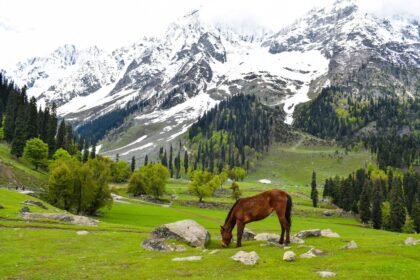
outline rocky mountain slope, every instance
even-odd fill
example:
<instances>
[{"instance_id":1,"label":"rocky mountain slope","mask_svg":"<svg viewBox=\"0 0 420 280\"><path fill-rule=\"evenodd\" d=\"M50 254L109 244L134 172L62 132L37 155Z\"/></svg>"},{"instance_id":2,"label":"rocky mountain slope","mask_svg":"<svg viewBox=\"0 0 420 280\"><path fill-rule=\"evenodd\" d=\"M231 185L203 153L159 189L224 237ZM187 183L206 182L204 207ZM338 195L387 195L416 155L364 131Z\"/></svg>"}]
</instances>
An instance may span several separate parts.
<instances>
[{"instance_id":1,"label":"rocky mountain slope","mask_svg":"<svg viewBox=\"0 0 420 280\"><path fill-rule=\"evenodd\" d=\"M101 133L95 133L94 141L101 140L101 152L112 156L117 153L123 158L153 154L156 150L181 136L198 117L225 97L240 92L257 94L263 103L273 106L282 106L287 114L286 123L292 123L294 109L297 104L304 102L326 85L343 85L363 94L397 94L420 95L419 73L420 61L420 26L418 22L405 18L382 19L361 11L353 1L342 0L329 7L312 10L293 24L276 33L259 32L255 35L238 32L225 25L213 25L201 20L199 11L195 11L178 19L170 25L162 38L145 38L130 46L126 46L109 53L97 47L81 50L73 46L61 47L47 57L30 59L7 71L18 83L27 85L29 94L37 97L41 103L56 102L59 106L58 111L61 116L74 122L80 131L89 136L101 125Z\"/></svg>"}]
</instances>

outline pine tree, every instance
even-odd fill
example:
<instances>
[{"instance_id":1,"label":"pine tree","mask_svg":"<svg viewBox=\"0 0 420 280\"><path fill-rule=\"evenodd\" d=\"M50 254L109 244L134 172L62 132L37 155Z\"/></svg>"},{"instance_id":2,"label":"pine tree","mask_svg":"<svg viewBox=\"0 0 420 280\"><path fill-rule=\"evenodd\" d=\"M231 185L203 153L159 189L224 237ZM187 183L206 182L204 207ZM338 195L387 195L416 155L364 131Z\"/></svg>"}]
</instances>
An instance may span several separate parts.
<instances>
[{"instance_id":1,"label":"pine tree","mask_svg":"<svg viewBox=\"0 0 420 280\"><path fill-rule=\"evenodd\" d=\"M27 130L27 126L25 112L25 108L22 104L19 108L16 120L15 128L15 132L13 138L11 148L11 153L17 157L21 157L22 156L26 141Z\"/></svg>"},{"instance_id":2,"label":"pine tree","mask_svg":"<svg viewBox=\"0 0 420 280\"><path fill-rule=\"evenodd\" d=\"M147 166L148 164L148 155L146 155L144 161L144 165Z\"/></svg>"},{"instance_id":3,"label":"pine tree","mask_svg":"<svg viewBox=\"0 0 420 280\"><path fill-rule=\"evenodd\" d=\"M117 153L115 159L116 162L119 162L119 153Z\"/></svg>"},{"instance_id":4,"label":"pine tree","mask_svg":"<svg viewBox=\"0 0 420 280\"><path fill-rule=\"evenodd\" d=\"M371 217L370 200L370 190L369 185L365 182L362 188L362 192L360 197L359 206L359 212L362 223L368 223Z\"/></svg>"},{"instance_id":5,"label":"pine tree","mask_svg":"<svg viewBox=\"0 0 420 280\"><path fill-rule=\"evenodd\" d=\"M313 207L317 207L318 201L318 194L316 182L316 174L314 170L312 174L311 191L311 197L313 205Z\"/></svg>"},{"instance_id":6,"label":"pine tree","mask_svg":"<svg viewBox=\"0 0 420 280\"><path fill-rule=\"evenodd\" d=\"M412 212L411 216L413 220L414 227L417 233L420 233L420 202L417 200L416 200L413 205Z\"/></svg>"},{"instance_id":7,"label":"pine tree","mask_svg":"<svg viewBox=\"0 0 420 280\"><path fill-rule=\"evenodd\" d=\"M55 152L56 150L56 138L55 138L57 130L57 119L56 110L56 106L53 102L53 104L50 110L51 110L49 118L47 121L47 139L46 143L48 144L49 148L49 157L50 159Z\"/></svg>"},{"instance_id":8,"label":"pine tree","mask_svg":"<svg viewBox=\"0 0 420 280\"><path fill-rule=\"evenodd\" d=\"M65 146L66 136L66 125L64 120L62 120L59 126L57 134L56 143L56 147L58 148L62 148L67 150L67 147Z\"/></svg>"},{"instance_id":9,"label":"pine tree","mask_svg":"<svg viewBox=\"0 0 420 280\"><path fill-rule=\"evenodd\" d=\"M402 187L401 178L399 177L394 177L392 181L392 187L390 195L390 206L391 230L400 232L402 228L405 223L406 218L406 214L404 204Z\"/></svg>"},{"instance_id":10,"label":"pine tree","mask_svg":"<svg viewBox=\"0 0 420 280\"><path fill-rule=\"evenodd\" d=\"M373 228L378 229L380 229L382 225L382 215L381 211L382 199L382 192L379 180L375 180L374 185L374 187L372 199L372 224Z\"/></svg>"},{"instance_id":11,"label":"pine tree","mask_svg":"<svg viewBox=\"0 0 420 280\"><path fill-rule=\"evenodd\" d=\"M83 162L87 162L89 157L89 146L86 140L84 144L83 157Z\"/></svg>"},{"instance_id":12,"label":"pine tree","mask_svg":"<svg viewBox=\"0 0 420 280\"><path fill-rule=\"evenodd\" d=\"M96 145L95 142L92 146L90 154L90 158L92 159L96 158Z\"/></svg>"},{"instance_id":13,"label":"pine tree","mask_svg":"<svg viewBox=\"0 0 420 280\"><path fill-rule=\"evenodd\" d=\"M170 147L169 162L169 167L168 167L170 171L170 177L173 178L174 171L173 168L173 148L171 144Z\"/></svg>"},{"instance_id":14,"label":"pine tree","mask_svg":"<svg viewBox=\"0 0 420 280\"><path fill-rule=\"evenodd\" d=\"M134 155L131 160L131 172L134 172L136 168L136 160Z\"/></svg>"},{"instance_id":15,"label":"pine tree","mask_svg":"<svg viewBox=\"0 0 420 280\"><path fill-rule=\"evenodd\" d=\"M27 121L27 139L30 139L38 137L38 118L39 118L38 114L36 101L35 97L31 97L29 105L29 109Z\"/></svg>"},{"instance_id":16,"label":"pine tree","mask_svg":"<svg viewBox=\"0 0 420 280\"><path fill-rule=\"evenodd\" d=\"M186 150L184 153L184 171L186 175L188 173L189 163L188 153Z\"/></svg>"},{"instance_id":17,"label":"pine tree","mask_svg":"<svg viewBox=\"0 0 420 280\"><path fill-rule=\"evenodd\" d=\"M8 101L6 107L5 117L4 132L4 139L9 143L11 143L13 139L15 132L15 125L18 106L18 98L17 93L13 91L9 93Z\"/></svg>"}]
</instances>

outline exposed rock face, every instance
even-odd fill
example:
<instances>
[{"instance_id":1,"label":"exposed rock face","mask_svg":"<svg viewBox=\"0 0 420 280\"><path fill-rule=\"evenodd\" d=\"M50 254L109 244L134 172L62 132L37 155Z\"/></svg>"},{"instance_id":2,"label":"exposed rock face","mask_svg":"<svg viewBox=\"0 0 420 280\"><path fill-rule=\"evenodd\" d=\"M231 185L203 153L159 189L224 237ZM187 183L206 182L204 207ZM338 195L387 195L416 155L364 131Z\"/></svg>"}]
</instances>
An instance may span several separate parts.
<instances>
[{"instance_id":1,"label":"exposed rock face","mask_svg":"<svg viewBox=\"0 0 420 280\"><path fill-rule=\"evenodd\" d=\"M186 251L186 249L184 246L180 245L173 244L169 244L165 242L165 239L159 238L147 238L142 242L141 246L145 249L151 251L167 252L171 251L175 251L179 252L182 251Z\"/></svg>"},{"instance_id":2,"label":"exposed rock face","mask_svg":"<svg viewBox=\"0 0 420 280\"><path fill-rule=\"evenodd\" d=\"M283 260L286 261L291 262L289 261L294 261L296 258L296 254L292 251L286 251L283 256Z\"/></svg>"},{"instance_id":3,"label":"exposed rock face","mask_svg":"<svg viewBox=\"0 0 420 280\"><path fill-rule=\"evenodd\" d=\"M340 238L340 235L337 233L330 230L332 229L323 229L325 230L321 230L321 235L322 237L335 238Z\"/></svg>"},{"instance_id":4,"label":"exposed rock face","mask_svg":"<svg viewBox=\"0 0 420 280\"><path fill-rule=\"evenodd\" d=\"M355 241L351 240L353 241L351 241L346 245L341 248L343 249L354 249L358 248L358 247Z\"/></svg>"},{"instance_id":5,"label":"exposed rock face","mask_svg":"<svg viewBox=\"0 0 420 280\"><path fill-rule=\"evenodd\" d=\"M43 203L39 201L26 200L22 203L28 205L37 206L43 209L48 209L48 207L46 207Z\"/></svg>"},{"instance_id":6,"label":"exposed rock face","mask_svg":"<svg viewBox=\"0 0 420 280\"><path fill-rule=\"evenodd\" d=\"M193 220L184 220L160 226L154 230L151 234L151 238L162 238L167 240L169 239L182 241L193 247L203 247L207 246L210 241L211 236L209 232L202 226Z\"/></svg>"},{"instance_id":7,"label":"exposed rock face","mask_svg":"<svg viewBox=\"0 0 420 280\"><path fill-rule=\"evenodd\" d=\"M42 213L22 213L22 217L26 219L50 219L64 222L68 222L72 224L79 225L84 225L93 226L97 225L99 221L83 216L74 215L70 214L62 214Z\"/></svg>"},{"instance_id":8,"label":"exposed rock face","mask_svg":"<svg viewBox=\"0 0 420 280\"><path fill-rule=\"evenodd\" d=\"M255 234L252 230L245 228L242 236L242 241L251 241L255 240Z\"/></svg>"},{"instance_id":9,"label":"exposed rock face","mask_svg":"<svg viewBox=\"0 0 420 280\"><path fill-rule=\"evenodd\" d=\"M412 237L408 237L404 242L404 244L409 246L413 245L420 244L420 240L417 240Z\"/></svg>"},{"instance_id":10,"label":"exposed rock face","mask_svg":"<svg viewBox=\"0 0 420 280\"><path fill-rule=\"evenodd\" d=\"M235 254L235 255L231 257L233 260L238 261L246 265L254 265L258 262L259 258L258 254L254 251L249 252L241 251L240 251Z\"/></svg>"},{"instance_id":11,"label":"exposed rock face","mask_svg":"<svg viewBox=\"0 0 420 280\"><path fill-rule=\"evenodd\" d=\"M173 258L172 261L197 261L202 260L202 256L191 256L187 257L183 257L177 258Z\"/></svg>"},{"instance_id":12,"label":"exposed rock face","mask_svg":"<svg viewBox=\"0 0 420 280\"><path fill-rule=\"evenodd\" d=\"M319 229L312 229L308 230L305 230L298 232L295 236L303 239L309 237L317 237L321 236L321 230Z\"/></svg>"},{"instance_id":13,"label":"exposed rock face","mask_svg":"<svg viewBox=\"0 0 420 280\"><path fill-rule=\"evenodd\" d=\"M336 275L336 273L329 271L317 271L317 274L323 278L328 278L335 277Z\"/></svg>"}]
</instances>

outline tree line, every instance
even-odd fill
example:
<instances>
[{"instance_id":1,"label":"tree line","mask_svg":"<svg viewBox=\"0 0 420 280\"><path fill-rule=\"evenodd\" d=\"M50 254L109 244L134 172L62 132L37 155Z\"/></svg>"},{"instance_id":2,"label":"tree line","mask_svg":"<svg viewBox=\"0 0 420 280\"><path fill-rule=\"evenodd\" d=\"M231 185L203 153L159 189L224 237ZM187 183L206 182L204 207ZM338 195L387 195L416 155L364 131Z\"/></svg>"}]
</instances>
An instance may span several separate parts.
<instances>
[{"instance_id":1,"label":"tree line","mask_svg":"<svg viewBox=\"0 0 420 280\"><path fill-rule=\"evenodd\" d=\"M323 194L323 198L330 197L333 203L346 211L352 211L359 214L360 218L363 223L371 223L374 229L385 229L395 231L420 232L420 174L411 169L404 172L389 167L386 171L370 166L366 169L360 169L344 178L336 177L326 179Z\"/></svg>"}]
</instances>

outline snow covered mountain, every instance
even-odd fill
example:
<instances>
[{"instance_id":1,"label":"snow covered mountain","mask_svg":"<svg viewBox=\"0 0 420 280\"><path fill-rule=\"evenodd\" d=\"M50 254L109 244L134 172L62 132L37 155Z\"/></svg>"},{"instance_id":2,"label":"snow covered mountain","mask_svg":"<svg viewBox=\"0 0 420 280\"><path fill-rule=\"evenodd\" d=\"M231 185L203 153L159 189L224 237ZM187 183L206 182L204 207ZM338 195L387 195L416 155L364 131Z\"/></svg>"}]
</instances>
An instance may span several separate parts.
<instances>
[{"instance_id":1,"label":"snow covered mountain","mask_svg":"<svg viewBox=\"0 0 420 280\"><path fill-rule=\"evenodd\" d=\"M271 106L282 106L287 114L286 123L292 123L295 105L306 101L322 87L328 85L344 85L363 94L399 94L420 95L420 26L418 22L405 18L382 19L362 12L352 0L336 1L333 6L312 10L293 24L275 34L260 28L250 28L249 32L232 28L224 24L210 24L201 20L199 11L195 11L178 19L170 25L162 38L145 38L133 44L108 53L96 47L80 50L73 46L63 46L47 57L29 59L8 72L18 83L27 85L29 94L35 96L42 103L56 102L61 116L77 124L79 131L102 139L101 143L102 153L113 156L117 153L122 157L152 155L160 146L164 146L180 137L198 117L221 100L238 92L258 94L263 102Z\"/></svg>"}]
</instances>

